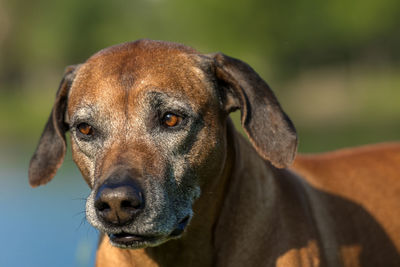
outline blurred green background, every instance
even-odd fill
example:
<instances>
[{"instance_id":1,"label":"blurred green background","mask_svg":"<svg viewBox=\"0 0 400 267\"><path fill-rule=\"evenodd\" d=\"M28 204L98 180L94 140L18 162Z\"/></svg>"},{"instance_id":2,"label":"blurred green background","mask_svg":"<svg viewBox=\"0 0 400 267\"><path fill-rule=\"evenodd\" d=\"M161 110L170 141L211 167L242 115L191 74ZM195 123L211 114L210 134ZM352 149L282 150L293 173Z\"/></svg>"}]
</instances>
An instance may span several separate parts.
<instances>
[{"instance_id":1,"label":"blurred green background","mask_svg":"<svg viewBox=\"0 0 400 267\"><path fill-rule=\"evenodd\" d=\"M100 49L114 44L141 38L158 39L179 42L192 46L205 53L219 51L246 61L258 71L275 91L281 103L298 128L300 139L300 152L322 151L345 146L399 139L400 95L400 2L396 0L346 0L324 1L309 0L265 1L258 0L236 1L217 1L153 0L125 1L86 0L53 1L45 0L32 1L14 0L0 2L0 140L5 145L24 150L33 148L51 108L54 95L65 66L85 61L92 54Z\"/></svg>"},{"instance_id":2,"label":"blurred green background","mask_svg":"<svg viewBox=\"0 0 400 267\"><path fill-rule=\"evenodd\" d=\"M16 177L14 183L16 192L9 195L21 196L18 188L26 184L26 173L29 160L51 108L55 94L65 66L85 61L92 54L100 49L114 44L142 38L158 39L183 43L206 53L219 51L247 62L270 84L284 108L298 129L301 152L319 152L349 146L400 139L400 0L342 0L328 1L306 0L301 1L259 0L212 0L195 1L179 0L139 0L135 1L77 0L61 1L39 0L0 0L0 181L10 183L10 177ZM49 183L56 188L78 183L79 175L75 170L73 179ZM74 168L68 157L64 168ZM38 194L30 191L26 189L23 194ZM89 261L79 261L83 267ZM21 213L27 207L21 204Z\"/></svg>"}]
</instances>

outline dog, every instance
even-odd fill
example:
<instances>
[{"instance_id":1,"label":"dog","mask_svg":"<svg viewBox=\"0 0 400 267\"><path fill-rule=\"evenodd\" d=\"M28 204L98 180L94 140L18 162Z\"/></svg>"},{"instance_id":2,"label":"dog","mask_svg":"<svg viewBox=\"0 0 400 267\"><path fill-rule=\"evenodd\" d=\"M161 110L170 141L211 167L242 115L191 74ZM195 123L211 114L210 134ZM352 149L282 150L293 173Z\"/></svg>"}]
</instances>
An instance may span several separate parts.
<instances>
[{"instance_id":1,"label":"dog","mask_svg":"<svg viewBox=\"0 0 400 267\"><path fill-rule=\"evenodd\" d=\"M109 47L95 54L82 64L67 67L57 93L53 108L29 167L29 183L34 187L45 184L51 180L62 163L66 150L66 131L70 132L73 159L91 190L86 203L87 221L101 232L95 266L365 266L400 266L400 143L391 143L337 151L319 155L298 155L295 161L297 146L297 136L295 128L265 81L246 63L220 53L202 54L184 45L160 41L141 40ZM228 115L237 109L241 110L241 124L249 140L237 133Z\"/></svg>"}]
</instances>

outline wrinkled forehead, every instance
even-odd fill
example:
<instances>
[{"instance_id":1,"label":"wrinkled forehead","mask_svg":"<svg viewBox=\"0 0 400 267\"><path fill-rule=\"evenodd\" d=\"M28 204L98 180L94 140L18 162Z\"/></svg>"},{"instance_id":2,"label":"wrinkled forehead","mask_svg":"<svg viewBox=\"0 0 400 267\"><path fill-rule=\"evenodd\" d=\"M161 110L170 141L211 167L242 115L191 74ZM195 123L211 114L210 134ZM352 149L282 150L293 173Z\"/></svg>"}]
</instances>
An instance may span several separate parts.
<instances>
[{"instance_id":1,"label":"wrinkled forehead","mask_svg":"<svg viewBox=\"0 0 400 267\"><path fill-rule=\"evenodd\" d=\"M93 103L117 106L126 100L129 94L129 102L142 101L147 92L159 92L175 98L190 99L194 109L202 106L209 101L212 94L211 83L207 77L208 67L204 64L199 64L197 52L184 46L166 43L151 42L141 41L142 42L129 43L108 48L99 52L90 58L79 70L70 92L68 107L72 109L78 106Z\"/></svg>"}]
</instances>

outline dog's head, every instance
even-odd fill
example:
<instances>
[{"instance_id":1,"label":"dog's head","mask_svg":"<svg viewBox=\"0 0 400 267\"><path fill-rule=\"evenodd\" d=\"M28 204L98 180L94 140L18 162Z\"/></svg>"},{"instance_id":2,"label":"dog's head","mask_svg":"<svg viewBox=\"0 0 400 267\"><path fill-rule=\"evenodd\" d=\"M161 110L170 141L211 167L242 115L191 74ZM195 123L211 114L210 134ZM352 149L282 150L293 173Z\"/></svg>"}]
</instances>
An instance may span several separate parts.
<instances>
[{"instance_id":1,"label":"dog's head","mask_svg":"<svg viewBox=\"0 0 400 267\"><path fill-rule=\"evenodd\" d=\"M294 127L281 108L269 87L247 64L222 54L203 55L190 48L177 44L145 40L110 47L97 53L87 60L84 64L68 67L59 88L54 106L30 165L29 180L32 186L42 185L50 181L62 163L66 149L66 131L70 131L73 158L92 191L87 200L86 209L87 219L92 225L108 235L113 245L128 248L154 246L181 235L193 215L192 205L200 195L203 183L208 179L218 179L225 165L227 140L226 122L231 111L241 109L242 124L252 144L260 155L277 167L285 167L293 160L297 145L297 139Z\"/></svg>"}]
</instances>

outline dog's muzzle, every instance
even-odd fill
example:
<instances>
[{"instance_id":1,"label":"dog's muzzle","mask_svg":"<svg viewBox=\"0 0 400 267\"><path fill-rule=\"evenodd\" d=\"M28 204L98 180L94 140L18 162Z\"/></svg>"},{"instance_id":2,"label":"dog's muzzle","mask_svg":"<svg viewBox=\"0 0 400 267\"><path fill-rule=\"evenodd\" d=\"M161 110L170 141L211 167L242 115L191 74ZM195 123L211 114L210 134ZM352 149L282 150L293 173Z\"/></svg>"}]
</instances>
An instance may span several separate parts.
<instances>
[{"instance_id":1,"label":"dog's muzzle","mask_svg":"<svg viewBox=\"0 0 400 267\"><path fill-rule=\"evenodd\" d=\"M108 176L95 192L93 206L97 219L101 224L104 232L108 235L112 244L118 247L125 248L136 248L157 245L169 239L180 237L188 225L191 218L191 214L187 214L178 219L168 234L157 231L137 231L136 223L138 225L143 224L143 218L146 214L146 197L141 185L138 181L137 176L133 170L122 168L117 168Z\"/></svg>"}]
</instances>

